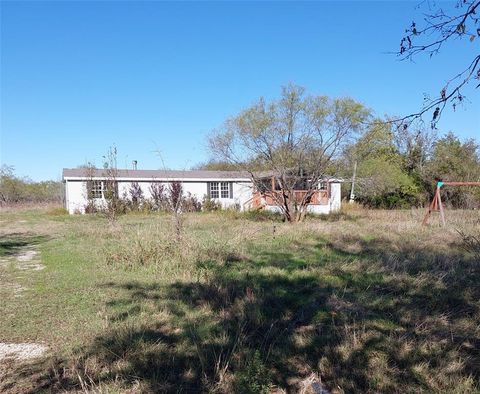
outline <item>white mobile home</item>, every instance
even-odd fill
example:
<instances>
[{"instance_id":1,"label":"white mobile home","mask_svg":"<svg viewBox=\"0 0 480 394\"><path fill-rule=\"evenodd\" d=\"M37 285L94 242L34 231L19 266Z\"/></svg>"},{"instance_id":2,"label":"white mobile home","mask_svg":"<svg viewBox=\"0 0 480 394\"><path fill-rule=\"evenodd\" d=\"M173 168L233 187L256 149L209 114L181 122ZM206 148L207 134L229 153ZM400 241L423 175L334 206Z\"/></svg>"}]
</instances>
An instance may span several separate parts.
<instances>
[{"instance_id":1,"label":"white mobile home","mask_svg":"<svg viewBox=\"0 0 480 394\"><path fill-rule=\"evenodd\" d=\"M203 170L181 171L157 170L116 170L115 179L118 195L127 194L133 182L140 186L145 198L151 198L151 184L156 183L161 183L167 186L170 182L181 182L184 193L192 195L201 201L205 196L221 204L223 208L235 207L241 210L254 209L279 210L274 201L269 194L255 189L248 172L236 171L207 171ZM66 186L66 208L70 214L77 213L84 213L88 202L89 193L100 207L104 202L107 184L111 178L107 176L105 170L77 168L75 169L63 169L63 180ZM320 183L318 192L314 195L308 207L310 212L327 214L340 209L341 199L341 181L337 179L327 179ZM300 189L297 193L303 193Z\"/></svg>"}]
</instances>

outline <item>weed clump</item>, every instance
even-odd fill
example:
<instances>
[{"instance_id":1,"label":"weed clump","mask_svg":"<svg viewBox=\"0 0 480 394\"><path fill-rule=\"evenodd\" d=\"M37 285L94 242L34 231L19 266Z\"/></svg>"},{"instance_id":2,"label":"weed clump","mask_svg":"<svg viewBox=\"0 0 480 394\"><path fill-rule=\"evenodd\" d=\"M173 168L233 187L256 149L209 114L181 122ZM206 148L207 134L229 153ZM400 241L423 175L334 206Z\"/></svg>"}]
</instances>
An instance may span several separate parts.
<instances>
[{"instance_id":1,"label":"weed clump","mask_svg":"<svg viewBox=\"0 0 480 394\"><path fill-rule=\"evenodd\" d=\"M279 214L281 213L264 210L249 210L240 214L240 217L244 218L251 221L262 222L272 221L276 222L280 222L284 221L283 215Z\"/></svg>"},{"instance_id":2,"label":"weed clump","mask_svg":"<svg viewBox=\"0 0 480 394\"><path fill-rule=\"evenodd\" d=\"M242 394L246 393L257 394L266 394L271 392L272 386L271 374L264 362L259 351L256 349L246 362L245 368L235 373L235 393Z\"/></svg>"},{"instance_id":3,"label":"weed clump","mask_svg":"<svg viewBox=\"0 0 480 394\"><path fill-rule=\"evenodd\" d=\"M476 259L480 262L480 236L477 236L472 234L468 234L464 232L459 230L458 233L459 233L462 240L462 243L463 249L470 253L474 255Z\"/></svg>"},{"instance_id":4,"label":"weed clump","mask_svg":"<svg viewBox=\"0 0 480 394\"><path fill-rule=\"evenodd\" d=\"M158 226L151 226L147 228L140 226L134 230L123 229L103 248L104 262L109 266L130 270L145 267L157 272L170 273L174 277L187 272L193 274L198 270L202 271L201 267L222 264L227 261L240 260L240 240L235 238L229 240L219 239L213 234L200 239L187 232L183 232L179 235L174 232L167 232Z\"/></svg>"},{"instance_id":5,"label":"weed clump","mask_svg":"<svg viewBox=\"0 0 480 394\"><path fill-rule=\"evenodd\" d=\"M54 216L58 216L67 215L68 213L68 211L63 207L51 207L53 208L49 208L46 213L49 215Z\"/></svg>"}]
</instances>

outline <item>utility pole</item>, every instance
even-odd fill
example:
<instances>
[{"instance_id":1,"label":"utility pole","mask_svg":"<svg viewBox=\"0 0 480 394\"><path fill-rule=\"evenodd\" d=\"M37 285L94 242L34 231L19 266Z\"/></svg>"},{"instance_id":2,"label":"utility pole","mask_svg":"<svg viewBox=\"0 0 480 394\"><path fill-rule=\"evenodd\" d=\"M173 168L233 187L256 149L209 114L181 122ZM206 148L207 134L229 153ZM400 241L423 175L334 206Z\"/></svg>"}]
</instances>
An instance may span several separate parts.
<instances>
[{"instance_id":1,"label":"utility pole","mask_svg":"<svg viewBox=\"0 0 480 394\"><path fill-rule=\"evenodd\" d=\"M356 173L357 167L357 161L355 161L354 166L352 181L350 196L349 203L353 203L355 198L354 190L355 184Z\"/></svg>"}]
</instances>

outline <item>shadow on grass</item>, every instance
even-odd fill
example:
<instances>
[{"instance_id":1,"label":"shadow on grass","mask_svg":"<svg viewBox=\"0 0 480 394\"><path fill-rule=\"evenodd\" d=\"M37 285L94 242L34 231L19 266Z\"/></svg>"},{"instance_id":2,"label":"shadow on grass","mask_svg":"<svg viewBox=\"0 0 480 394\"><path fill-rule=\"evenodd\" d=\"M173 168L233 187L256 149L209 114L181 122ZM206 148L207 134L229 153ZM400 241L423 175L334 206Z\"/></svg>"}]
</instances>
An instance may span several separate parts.
<instances>
[{"instance_id":1,"label":"shadow on grass","mask_svg":"<svg viewBox=\"0 0 480 394\"><path fill-rule=\"evenodd\" d=\"M360 213L350 213L339 211L340 212L335 212L328 214L313 214L311 213L307 215L307 220L319 220L329 222L349 221L356 222L364 216Z\"/></svg>"},{"instance_id":2,"label":"shadow on grass","mask_svg":"<svg viewBox=\"0 0 480 394\"><path fill-rule=\"evenodd\" d=\"M28 247L35 246L41 243L48 241L49 237L40 235L36 235L32 233L13 233L9 234L0 236L0 256L9 256L17 254L21 250Z\"/></svg>"},{"instance_id":3,"label":"shadow on grass","mask_svg":"<svg viewBox=\"0 0 480 394\"><path fill-rule=\"evenodd\" d=\"M76 386L73 382L70 377L64 376L64 368L68 363L54 358L49 358L21 363L11 360L2 360L0 371L0 392L5 393L20 393L24 394L29 393L40 393L61 392L66 388L72 388Z\"/></svg>"},{"instance_id":4,"label":"shadow on grass","mask_svg":"<svg viewBox=\"0 0 480 394\"><path fill-rule=\"evenodd\" d=\"M445 392L471 392L477 390L480 373L479 299L480 295L478 262L456 253L453 247L449 252L420 248L412 243L394 245L385 240L367 240L350 237L326 247L321 240L316 246L304 245L302 260L287 252L260 251L249 261L239 261L228 264L202 264L202 277L196 282L180 282L169 285L136 282L104 284L117 295L108 304L113 327L81 351L78 370L84 381L97 385L115 382L126 388L139 384L141 392L207 392L214 389L220 392L265 392L274 385L297 393L307 378L316 373L328 389L352 393ZM70 381L63 380L62 387L79 386L79 380L73 377ZM355 244L355 252L342 247ZM88 369L89 363L98 367Z\"/></svg>"},{"instance_id":5,"label":"shadow on grass","mask_svg":"<svg viewBox=\"0 0 480 394\"><path fill-rule=\"evenodd\" d=\"M264 210L249 210L242 212L231 212L227 211L223 213L228 217L240 218L256 222L284 222L284 218L281 213ZM330 222L347 221L356 221L363 216L359 213L355 213L353 214L340 211L328 214L320 214L308 213L306 217L308 221L317 220Z\"/></svg>"}]
</instances>

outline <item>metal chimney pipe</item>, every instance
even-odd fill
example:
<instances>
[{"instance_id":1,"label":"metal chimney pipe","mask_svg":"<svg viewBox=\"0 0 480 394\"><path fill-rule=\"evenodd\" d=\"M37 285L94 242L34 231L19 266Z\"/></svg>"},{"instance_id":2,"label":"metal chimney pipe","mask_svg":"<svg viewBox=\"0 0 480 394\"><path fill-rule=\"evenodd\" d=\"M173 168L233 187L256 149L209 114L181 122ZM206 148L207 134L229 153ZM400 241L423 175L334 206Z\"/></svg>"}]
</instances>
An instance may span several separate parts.
<instances>
[{"instance_id":1,"label":"metal chimney pipe","mask_svg":"<svg viewBox=\"0 0 480 394\"><path fill-rule=\"evenodd\" d=\"M132 165L133 163L133 169L136 170L137 170L137 160L133 160Z\"/></svg>"}]
</instances>

